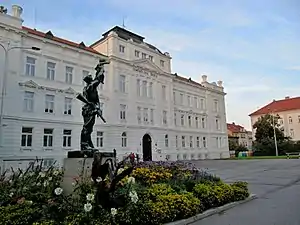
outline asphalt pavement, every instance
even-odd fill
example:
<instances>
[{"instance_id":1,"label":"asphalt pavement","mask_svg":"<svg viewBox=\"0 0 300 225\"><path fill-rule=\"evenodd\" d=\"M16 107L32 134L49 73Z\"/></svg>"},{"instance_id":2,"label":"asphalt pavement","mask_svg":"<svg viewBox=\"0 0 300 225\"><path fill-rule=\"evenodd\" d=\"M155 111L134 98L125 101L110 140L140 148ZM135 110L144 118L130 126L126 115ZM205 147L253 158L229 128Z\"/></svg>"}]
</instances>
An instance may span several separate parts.
<instances>
[{"instance_id":1,"label":"asphalt pavement","mask_svg":"<svg viewBox=\"0 0 300 225\"><path fill-rule=\"evenodd\" d=\"M236 181L248 181L250 192L257 195L257 199L251 201L237 206L226 211L193 223L193 225L300 225L300 159L266 159L264 160L214 160L198 161L194 162L198 168L206 168L211 173L218 175L226 182L230 183Z\"/></svg>"}]
</instances>

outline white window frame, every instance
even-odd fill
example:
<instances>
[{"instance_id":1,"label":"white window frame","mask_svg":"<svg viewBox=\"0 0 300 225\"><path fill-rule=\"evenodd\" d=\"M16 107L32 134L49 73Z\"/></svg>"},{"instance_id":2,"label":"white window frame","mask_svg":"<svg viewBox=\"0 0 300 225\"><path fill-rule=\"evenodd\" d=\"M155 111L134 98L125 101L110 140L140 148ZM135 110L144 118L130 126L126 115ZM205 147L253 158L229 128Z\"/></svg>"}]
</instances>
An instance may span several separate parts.
<instances>
[{"instance_id":1,"label":"white window frame","mask_svg":"<svg viewBox=\"0 0 300 225\"><path fill-rule=\"evenodd\" d=\"M65 82L68 84L72 84L73 82L73 76L74 68L70 66L66 66L65 69Z\"/></svg>"},{"instance_id":2,"label":"white window frame","mask_svg":"<svg viewBox=\"0 0 300 225\"><path fill-rule=\"evenodd\" d=\"M207 118L203 117L201 119L201 128L204 129L206 128L206 119Z\"/></svg>"},{"instance_id":3,"label":"white window frame","mask_svg":"<svg viewBox=\"0 0 300 225\"><path fill-rule=\"evenodd\" d=\"M197 115L195 118L195 126L198 130L199 126L199 117Z\"/></svg>"},{"instance_id":4,"label":"white window frame","mask_svg":"<svg viewBox=\"0 0 300 225\"><path fill-rule=\"evenodd\" d=\"M127 106L124 104L120 104L120 120L122 121L126 121L126 110Z\"/></svg>"},{"instance_id":5,"label":"white window frame","mask_svg":"<svg viewBox=\"0 0 300 225\"><path fill-rule=\"evenodd\" d=\"M25 126L21 128L21 142L20 144L22 148L32 148L33 140L33 127L25 127ZM24 144L23 142L24 139Z\"/></svg>"},{"instance_id":6,"label":"white window frame","mask_svg":"<svg viewBox=\"0 0 300 225\"><path fill-rule=\"evenodd\" d=\"M153 83L151 82L149 82L148 92L148 96L149 98L153 98Z\"/></svg>"},{"instance_id":7,"label":"white window frame","mask_svg":"<svg viewBox=\"0 0 300 225\"><path fill-rule=\"evenodd\" d=\"M50 80L54 80L55 78L55 73L56 63L48 61L47 64L47 79Z\"/></svg>"},{"instance_id":8,"label":"white window frame","mask_svg":"<svg viewBox=\"0 0 300 225\"><path fill-rule=\"evenodd\" d=\"M136 83L137 87L136 85L137 91L137 96L140 97L141 95L141 80L139 79L137 79L137 85Z\"/></svg>"},{"instance_id":9,"label":"white window frame","mask_svg":"<svg viewBox=\"0 0 300 225\"><path fill-rule=\"evenodd\" d=\"M178 135L175 135L175 147L178 148Z\"/></svg>"},{"instance_id":10,"label":"white window frame","mask_svg":"<svg viewBox=\"0 0 300 225\"><path fill-rule=\"evenodd\" d=\"M99 148L103 148L104 146L104 132L102 131L97 131L96 134L96 147Z\"/></svg>"},{"instance_id":11,"label":"white window frame","mask_svg":"<svg viewBox=\"0 0 300 225\"><path fill-rule=\"evenodd\" d=\"M186 139L184 135L182 136L181 137L181 144L182 148L185 148L186 146Z\"/></svg>"},{"instance_id":12,"label":"white window frame","mask_svg":"<svg viewBox=\"0 0 300 225\"><path fill-rule=\"evenodd\" d=\"M191 149L192 148L194 147L193 142L193 136L190 136L189 140L190 138L189 142L190 141L189 145Z\"/></svg>"},{"instance_id":13,"label":"white window frame","mask_svg":"<svg viewBox=\"0 0 300 225\"><path fill-rule=\"evenodd\" d=\"M122 93L126 93L126 76L124 75L119 75L119 91Z\"/></svg>"},{"instance_id":14,"label":"white window frame","mask_svg":"<svg viewBox=\"0 0 300 225\"><path fill-rule=\"evenodd\" d=\"M178 113L174 112L174 126L177 126L177 114Z\"/></svg>"},{"instance_id":15,"label":"white window frame","mask_svg":"<svg viewBox=\"0 0 300 225\"><path fill-rule=\"evenodd\" d=\"M153 57L154 56L150 55L148 56L149 60L153 62Z\"/></svg>"},{"instance_id":16,"label":"white window frame","mask_svg":"<svg viewBox=\"0 0 300 225\"><path fill-rule=\"evenodd\" d=\"M198 135L196 138L196 147L199 148L200 148L200 137Z\"/></svg>"},{"instance_id":17,"label":"white window frame","mask_svg":"<svg viewBox=\"0 0 300 225\"><path fill-rule=\"evenodd\" d=\"M164 60L160 60L160 66L163 67L165 66L165 61Z\"/></svg>"},{"instance_id":18,"label":"white window frame","mask_svg":"<svg viewBox=\"0 0 300 225\"><path fill-rule=\"evenodd\" d=\"M125 46L123 45L119 45L119 52L121 53L125 53Z\"/></svg>"},{"instance_id":19,"label":"white window frame","mask_svg":"<svg viewBox=\"0 0 300 225\"><path fill-rule=\"evenodd\" d=\"M203 148L207 148L207 138L206 137L202 137L202 144Z\"/></svg>"},{"instance_id":20,"label":"white window frame","mask_svg":"<svg viewBox=\"0 0 300 225\"><path fill-rule=\"evenodd\" d=\"M288 121L289 119L289 124L292 124L293 122L293 120L291 116L289 116Z\"/></svg>"},{"instance_id":21,"label":"white window frame","mask_svg":"<svg viewBox=\"0 0 300 225\"><path fill-rule=\"evenodd\" d=\"M123 148L127 147L127 133L125 132L123 132L121 136L121 147Z\"/></svg>"},{"instance_id":22,"label":"white window frame","mask_svg":"<svg viewBox=\"0 0 300 225\"><path fill-rule=\"evenodd\" d=\"M149 118L148 111L149 109L148 108L144 108L143 111L143 118L144 124L148 124L149 122Z\"/></svg>"},{"instance_id":23,"label":"white window frame","mask_svg":"<svg viewBox=\"0 0 300 225\"><path fill-rule=\"evenodd\" d=\"M143 97L147 97L147 93L148 95L147 90L148 92L147 87L147 81L143 80L145 81L142 81L142 95Z\"/></svg>"},{"instance_id":24,"label":"white window frame","mask_svg":"<svg viewBox=\"0 0 300 225\"><path fill-rule=\"evenodd\" d=\"M146 53L142 53L142 59L146 59L147 58L147 54Z\"/></svg>"},{"instance_id":25,"label":"white window frame","mask_svg":"<svg viewBox=\"0 0 300 225\"><path fill-rule=\"evenodd\" d=\"M45 96L45 107L44 112L53 114L55 109L55 95L47 94Z\"/></svg>"},{"instance_id":26,"label":"white window frame","mask_svg":"<svg viewBox=\"0 0 300 225\"><path fill-rule=\"evenodd\" d=\"M24 94L24 102L23 111L28 112L33 112L34 110L34 101L35 93L30 91L25 91Z\"/></svg>"},{"instance_id":27,"label":"white window frame","mask_svg":"<svg viewBox=\"0 0 300 225\"><path fill-rule=\"evenodd\" d=\"M35 76L36 62L36 58L29 56L27 56L26 59L25 70L25 74L26 76L30 76L34 77Z\"/></svg>"},{"instance_id":28,"label":"white window frame","mask_svg":"<svg viewBox=\"0 0 300 225\"><path fill-rule=\"evenodd\" d=\"M166 85L162 85L162 98L165 102L167 99L167 94Z\"/></svg>"},{"instance_id":29,"label":"white window frame","mask_svg":"<svg viewBox=\"0 0 300 225\"><path fill-rule=\"evenodd\" d=\"M154 125L154 109L150 109L150 121L151 125Z\"/></svg>"},{"instance_id":30,"label":"white window frame","mask_svg":"<svg viewBox=\"0 0 300 225\"><path fill-rule=\"evenodd\" d=\"M165 147L168 148L169 146L169 139L168 134L165 134L164 138L165 142Z\"/></svg>"},{"instance_id":31,"label":"white window frame","mask_svg":"<svg viewBox=\"0 0 300 225\"><path fill-rule=\"evenodd\" d=\"M142 119L140 118L142 118L141 113L141 108L139 105L137 108L137 120L138 124L141 124L142 123Z\"/></svg>"},{"instance_id":32,"label":"white window frame","mask_svg":"<svg viewBox=\"0 0 300 225\"><path fill-rule=\"evenodd\" d=\"M53 135L54 133L54 129L52 128L44 128L43 144L43 147L46 148L53 148L53 143L54 139L53 141L54 137Z\"/></svg>"},{"instance_id":33,"label":"white window frame","mask_svg":"<svg viewBox=\"0 0 300 225\"><path fill-rule=\"evenodd\" d=\"M181 125L181 126L185 126L185 116L186 115L182 114L180 116L181 123L180 121Z\"/></svg>"},{"instance_id":34,"label":"white window frame","mask_svg":"<svg viewBox=\"0 0 300 225\"><path fill-rule=\"evenodd\" d=\"M68 97L65 97L64 102L64 115L72 115L72 103L73 99Z\"/></svg>"},{"instance_id":35,"label":"white window frame","mask_svg":"<svg viewBox=\"0 0 300 225\"><path fill-rule=\"evenodd\" d=\"M163 110L163 125L167 125L168 124L167 117L167 111L165 110Z\"/></svg>"},{"instance_id":36,"label":"white window frame","mask_svg":"<svg viewBox=\"0 0 300 225\"><path fill-rule=\"evenodd\" d=\"M70 129L63 129L63 142L62 144L63 148L71 148L72 146L72 130Z\"/></svg>"},{"instance_id":37,"label":"white window frame","mask_svg":"<svg viewBox=\"0 0 300 225\"><path fill-rule=\"evenodd\" d=\"M140 51L136 50L135 51L135 57L139 58L140 56Z\"/></svg>"},{"instance_id":38,"label":"white window frame","mask_svg":"<svg viewBox=\"0 0 300 225\"><path fill-rule=\"evenodd\" d=\"M188 115L188 123L189 127L192 127L192 116L190 115Z\"/></svg>"}]
</instances>

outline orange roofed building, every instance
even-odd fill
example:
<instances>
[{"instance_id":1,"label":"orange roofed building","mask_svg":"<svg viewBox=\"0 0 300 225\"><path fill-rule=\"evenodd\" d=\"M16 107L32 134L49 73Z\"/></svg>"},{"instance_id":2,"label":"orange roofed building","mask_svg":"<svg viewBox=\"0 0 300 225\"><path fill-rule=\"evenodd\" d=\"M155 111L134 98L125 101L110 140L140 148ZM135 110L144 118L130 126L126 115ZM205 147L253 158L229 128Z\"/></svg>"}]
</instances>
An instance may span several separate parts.
<instances>
[{"instance_id":1,"label":"orange roofed building","mask_svg":"<svg viewBox=\"0 0 300 225\"><path fill-rule=\"evenodd\" d=\"M236 123L227 123L228 140L232 140L232 141L236 142L236 144L244 146L248 148L248 149L252 149L252 133L251 131L247 131L243 126L235 124Z\"/></svg>"},{"instance_id":2,"label":"orange roofed building","mask_svg":"<svg viewBox=\"0 0 300 225\"><path fill-rule=\"evenodd\" d=\"M251 118L251 123L252 127L258 119L262 116L268 114L279 115L280 117L278 123L284 128L284 132L286 136L290 136L293 140L300 140L300 97L293 97L295 98L286 97L285 99L279 100L274 100L270 103L254 112L249 115ZM253 138L254 136L256 131L252 128Z\"/></svg>"}]
</instances>

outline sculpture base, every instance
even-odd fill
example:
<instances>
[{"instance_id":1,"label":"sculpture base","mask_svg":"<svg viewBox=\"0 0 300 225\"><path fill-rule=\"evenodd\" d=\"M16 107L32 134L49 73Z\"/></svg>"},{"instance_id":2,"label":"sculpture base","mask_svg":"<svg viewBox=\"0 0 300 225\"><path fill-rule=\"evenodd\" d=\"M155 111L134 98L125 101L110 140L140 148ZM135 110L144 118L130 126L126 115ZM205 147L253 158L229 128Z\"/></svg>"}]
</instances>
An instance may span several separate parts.
<instances>
[{"instance_id":1,"label":"sculpture base","mask_svg":"<svg viewBox=\"0 0 300 225\"><path fill-rule=\"evenodd\" d=\"M108 159L116 160L116 152L100 152L96 149L92 151L79 151L81 150L73 151L69 151L66 158L65 158L63 163L64 175L62 183L62 187L65 194L70 194L73 192L76 182L76 180L80 181L84 179L88 182L92 182L91 175L93 162L95 160L102 164Z\"/></svg>"}]
</instances>

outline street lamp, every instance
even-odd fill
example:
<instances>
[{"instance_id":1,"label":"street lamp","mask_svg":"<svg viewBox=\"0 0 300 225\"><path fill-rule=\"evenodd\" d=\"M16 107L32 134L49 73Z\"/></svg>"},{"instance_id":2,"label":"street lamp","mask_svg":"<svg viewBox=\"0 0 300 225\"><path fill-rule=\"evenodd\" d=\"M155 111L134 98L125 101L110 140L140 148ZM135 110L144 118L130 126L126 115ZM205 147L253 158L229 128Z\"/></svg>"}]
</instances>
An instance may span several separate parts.
<instances>
[{"instance_id":1,"label":"street lamp","mask_svg":"<svg viewBox=\"0 0 300 225\"><path fill-rule=\"evenodd\" d=\"M40 48L33 46L34 47L30 47L14 46L10 47L10 43L9 41L6 48L1 42L0 45L4 51L4 64L3 77L1 95L0 116L0 147L3 147L3 120L4 102L4 97L6 94L6 87L8 70L9 60L8 54L10 50L17 49L31 49L35 51L39 51L40 49Z\"/></svg>"},{"instance_id":2,"label":"street lamp","mask_svg":"<svg viewBox=\"0 0 300 225\"><path fill-rule=\"evenodd\" d=\"M273 113L272 115L272 110L271 112L272 120L274 135L274 142L275 146L276 156L278 156L278 152L277 139L276 134L275 123L275 119Z\"/></svg>"}]
</instances>

